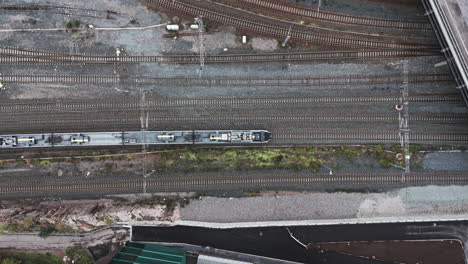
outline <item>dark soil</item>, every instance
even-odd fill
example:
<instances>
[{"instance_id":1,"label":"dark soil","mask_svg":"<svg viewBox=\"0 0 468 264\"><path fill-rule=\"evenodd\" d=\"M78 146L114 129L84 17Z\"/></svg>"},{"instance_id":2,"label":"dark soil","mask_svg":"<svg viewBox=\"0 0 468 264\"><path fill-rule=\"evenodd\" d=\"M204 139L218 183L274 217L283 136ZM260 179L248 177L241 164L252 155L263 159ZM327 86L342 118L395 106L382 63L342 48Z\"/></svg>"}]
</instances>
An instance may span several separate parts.
<instances>
[{"instance_id":1,"label":"dark soil","mask_svg":"<svg viewBox=\"0 0 468 264\"><path fill-rule=\"evenodd\" d=\"M459 264L465 264L465 259L462 242L458 240L428 240L426 241L369 241L347 242L337 242L315 243L309 244L309 247L330 252L334 252L340 254L358 256L369 259L374 259L391 262L402 263L413 263L436 264L444 263Z\"/></svg>"}]
</instances>

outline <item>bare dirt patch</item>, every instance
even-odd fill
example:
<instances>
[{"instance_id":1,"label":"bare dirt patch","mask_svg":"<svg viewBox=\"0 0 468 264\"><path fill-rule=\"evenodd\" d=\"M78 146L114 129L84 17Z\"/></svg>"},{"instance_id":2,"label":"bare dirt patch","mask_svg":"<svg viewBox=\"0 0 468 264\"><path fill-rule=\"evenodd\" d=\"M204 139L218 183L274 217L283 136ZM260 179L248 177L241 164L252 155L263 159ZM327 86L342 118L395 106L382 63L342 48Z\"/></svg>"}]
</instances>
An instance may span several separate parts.
<instances>
[{"instance_id":1,"label":"bare dirt patch","mask_svg":"<svg viewBox=\"0 0 468 264\"><path fill-rule=\"evenodd\" d=\"M347 255L359 256L363 258L380 260L395 263L413 263L436 264L444 263L459 264L465 264L463 246L459 240L428 240L426 241L368 241L346 242L326 242L309 244L309 248L316 248L321 250L334 252Z\"/></svg>"},{"instance_id":2,"label":"bare dirt patch","mask_svg":"<svg viewBox=\"0 0 468 264\"><path fill-rule=\"evenodd\" d=\"M264 51L273 51L277 49L278 45L278 41L274 39L262 37L253 37L251 41L253 49Z\"/></svg>"},{"instance_id":3,"label":"bare dirt patch","mask_svg":"<svg viewBox=\"0 0 468 264\"><path fill-rule=\"evenodd\" d=\"M56 225L56 231L65 232L87 231L107 226L118 222L141 221L174 221L179 219L179 213L177 207L180 205L178 197L160 197L153 195L128 200L118 199L81 200L37 201L33 202L29 201L3 201L1 205L0 214L0 222L4 232L39 231L41 226L49 224Z\"/></svg>"}]
</instances>

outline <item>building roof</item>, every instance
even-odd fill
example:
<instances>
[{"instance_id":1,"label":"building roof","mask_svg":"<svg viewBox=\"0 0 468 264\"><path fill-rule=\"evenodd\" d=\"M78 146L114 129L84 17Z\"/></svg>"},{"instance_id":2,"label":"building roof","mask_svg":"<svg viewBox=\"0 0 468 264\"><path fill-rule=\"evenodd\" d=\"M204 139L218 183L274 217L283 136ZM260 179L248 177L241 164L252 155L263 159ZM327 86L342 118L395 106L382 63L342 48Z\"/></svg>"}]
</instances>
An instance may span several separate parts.
<instances>
[{"instance_id":1,"label":"building roof","mask_svg":"<svg viewBox=\"0 0 468 264\"><path fill-rule=\"evenodd\" d=\"M247 262L222 258L212 256L204 255L199 255L198 257L197 264L251 264L251 262Z\"/></svg>"},{"instance_id":2,"label":"building roof","mask_svg":"<svg viewBox=\"0 0 468 264\"><path fill-rule=\"evenodd\" d=\"M185 249L179 248L173 248L150 244L143 244L139 243L129 242L120 252L112 259L111 264L186 264L186 253Z\"/></svg>"}]
</instances>

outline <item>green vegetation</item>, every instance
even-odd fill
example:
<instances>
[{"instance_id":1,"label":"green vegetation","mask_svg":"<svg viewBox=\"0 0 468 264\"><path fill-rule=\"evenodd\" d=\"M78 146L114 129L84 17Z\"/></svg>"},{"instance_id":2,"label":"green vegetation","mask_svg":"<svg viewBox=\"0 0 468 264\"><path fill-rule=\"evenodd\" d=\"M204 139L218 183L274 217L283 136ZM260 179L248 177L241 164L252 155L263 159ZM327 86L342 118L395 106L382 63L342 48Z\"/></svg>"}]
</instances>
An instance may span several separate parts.
<instances>
[{"instance_id":1,"label":"green vegetation","mask_svg":"<svg viewBox=\"0 0 468 264\"><path fill-rule=\"evenodd\" d=\"M334 168L340 168L344 165L343 161L352 164L362 158L376 161L378 166L385 168L404 165L404 160L398 160L395 154L403 152L399 145L386 146L382 145L368 145L366 146L333 146L283 147L236 148L190 149L192 148L170 149L151 153L151 158L154 162L153 166L160 172L174 171L187 173L201 171L240 170L269 169L308 170L315 173L323 166ZM141 156L130 153L113 155L105 152L94 151L81 154L90 155L82 157L39 159L35 158L27 159L0 161L0 165L12 164L25 165L31 165L46 168L57 162L78 162L82 161L103 162L100 166L102 173L111 174L117 167L115 161L128 161L127 168L131 168ZM413 164L421 164L424 154L421 150L432 151L459 149L465 151L464 147L441 146L423 146L411 144L410 153ZM376 166L370 162L369 167Z\"/></svg>"},{"instance_id":2,"label":"green vegetation","mask_svg":"<svg viewBox=\"0 0 468 264\"><path fill-rule=\"evenodd\" d=\"M108 225L112 225L114 221L112 217L108 215L104 215L106 216L103 216L100 220L104 222Z\"/></svg>"},{"instance_id":3,"label":"green vegetation","mask_svg":"<svg viewBox=\"0 0 468 264\"><path fill-rule=\"evenodd\" d=\"M0 264L21 264L21 261L13 258L11 258L7 257L9 258L4 258L0 260Z\"/></svg>"},{"instance_id":4,"label":"green vegetation","mask_svg":"<svg viewBox=\"0 0 468 264\"><path fill-rule=\"evenodd\" d=\"M42 225L39 230L39 237L44 238L48 237L51 234L56 230L55 226L51 224L45 224L47 225Z\"/></svg>"},{"instance_id":5,"label":"green vegetation","mask_svg":"<svg viewBox=\"0 0 468 264\"><path fill-rule=\"evenodd\" d=\"M65 26L66 26L66 28L73 31L74 30L78 29L80 27L81 23L79 20L72 20L68 22L67 22Z\"/></svg>"},{"instance_id":6,"label":"green vegetation","mask_svg":"<svg viewBox=\"0 0 468 264\"><path fill-rule=\"evenodd\" d=\"M42 254L38 253L13 252L9 251L2 251L0 254L0 264L63 264L63 261L57 256L53 254L49 253ZM94 264L93 258L89 255L87 251L83 249L66 249L65 253L70 259L75 261L74 264Z\"/></svg>"},{"instance_id":7,"label":"green vegetation","mask_svg":"<svg viewBox=\"0 0 468 264\"><path fill-rule=\"evenodd\" d=\"M160 158L157 163L157 167L162 171L171 171L176 170L188 172L199 171L209 171L225 169L241 170L252 169L280 169L309 170L316 173L324 163L334 167L338 166L336 159L341 158L351 162L356 159L362 157L374 158L379 162L382 167L389 167L393 164L397 164L402 163L395 158L395 153L390 151L386 151L384 146L380 145L373 145L362 147L312 147L278 148L220 149L192 149L188 148L172 152L168 152L160 153Z\"/></svg>"},{"instance_id":8,"label":"green vegetation","mask_svg":"<svg viewBox=\"0 0 468 264\"><path fill-rule=\"evenodd\" d=\"M190 203L190 199L197 199L200 197L198 196L184 197L184 198L177 196L175 197L155 197L148 199L144 201L140 201L140 203L144 203L144 204L152 206L161 205L165 206L165 208L166 212L170 213L171 212L178 206L182 207L182 208L186 206Z\"/></svg>"},{"instance_id":9,"label":"green vegetation","mask_svg":"<svg viewBox=\"0 0 468 264\"><path fill-rule=\"evenodd\" d=\"M392 151L396 153L401 153L402 151L402 149L400 145L392 145L390 149Z\"/></svg>"},{"instance_id":10,"label":"green vegetation","mask_svg":"<svg viewBox=\"0 0 468 264\"><path fill-rule=\"evenodd\" d=\"M186 198L181 198L177 197L175 198L163 198L163 201L159 200L159 204L165 205L166 206L165 210L167 211L165 212L171 212L178 206L180 206L182 209L190 203L190 199Z\"/></svg>"},{"instance_id":11,"label":"green vegetation","mask_svg":"<svg viewBox=\"0 0 468 264\"><path fill-rule=\"evenodd\" d=\"M180 199L179 198L178 203L181 208L184 208L186 206L190 203L190 199L185 199L186 198L182 199Z\"/></svg>"},{"instance_id":12,"label":"green vegetation","mask_svg":"<svg viewBox=\"0 0 468 264\"><path fill-rule=\"evenodd\" d=\"M55 224L45 223L37 221L34 221L30 219L24 219L26 220L11 222L13 223L6 223L0 224L0 234L8 233L25 232L39 232L39 236L44 238L48 236L52 233L71 233L82 232L85 230L81 229L76 230L64 225L60 224Z\"/></svg>"},{"instance_id":13,"label":"green vegetation","mask_svg":"<svg viewBox=\"0 0 468 264\"><path fill-rule=\"evenodd\" d=\"M31 19L23 20L22 19L22 23L28 23L32 25L36 25L37 24L37 20L30 18Z\"/></svg>"},{"instance_id":14,"label":"green vegetation","mask_svg":"<svg viewBox=\"0 0 468 264\"><path fill-rule=\"evenodd\" d=\"M109 174L110 173L111 173L113 168L113 164L111 163L105 163L104 168L105 173Z\"/></svg>"},{"instance_id":15,"label":"green vegetation","mask_svg":"<svg viewBox=\"0 0 468 264\"><path fill-rule=\"evenodd\" d=\"M163 204L167 207L165 208L166 212L171 212L175 209L178 204L176 199L168 198L166 198L163 202Z\"/></svg>"},{"instance_id":16,"label":"green vegetation","mask_svg":"<svg viewBox=\"0 0 468 264\"><path fill-rule=\"evenodd\" d=\"M40 253L33 253L13 252L0 252L0 264L63 264L63 261L57 256L53 254L49 253L42 254ZM92 261L88 263L93 263Z\"/></svg>"},{"instance_id":17,"label":"green vegetation","mask_svg":"<svg viewBox=\"0 0 468 264\"><path fill-rule=\"evenodd\" d=\"M14 223L5 223L0 225L0 233L5 234L3 233L14 232L19 232L34 231L38 231L38 229L36 225L33 220L27 219L20 222Z\"/></svg>"},{"instance_id":18,"label":"green vegetation","mask_svg":"<svg viewBox=\"0 0 468 264\"><path fill-rule=\"evenodd\" d=\"M421 150L421 146L416 144L410 144L409 149L411 155L412 155L420 151Z\"/></svg>"},{"instance_id":19,"label":"green vegetation","mask_svg":"<svg viewBox=\"0 0 468 264\"><path fill-rule=\"evenodd\" d=\"M66 249L65 252L67 256L71 259L75 261L74 263L77 264L93 264L94 262L92 258L89 255L86 250L80 249Z\"/></svg>"},{"instance_id":20,"label":"green vegetation","mask_svg":"<svg viewBox=\"0 0 468 264\"><path fill-rule=\"evenodd\" d=\"M50 166L51 162L50 160L41 160L39 163L40 165L46 167Z\"/></svg>"},{"instance_id":21,"label":"green vegetation","mask_svg":"<svg viewBox=\"0 0 468 264\"><path fill-rule=\"evenodd\" d=\"M215 27L211 24L209 22L208 24L205 20L204 23L203 23L205 31L209 31L213 29Z\"/></svg>"}]
</instances>

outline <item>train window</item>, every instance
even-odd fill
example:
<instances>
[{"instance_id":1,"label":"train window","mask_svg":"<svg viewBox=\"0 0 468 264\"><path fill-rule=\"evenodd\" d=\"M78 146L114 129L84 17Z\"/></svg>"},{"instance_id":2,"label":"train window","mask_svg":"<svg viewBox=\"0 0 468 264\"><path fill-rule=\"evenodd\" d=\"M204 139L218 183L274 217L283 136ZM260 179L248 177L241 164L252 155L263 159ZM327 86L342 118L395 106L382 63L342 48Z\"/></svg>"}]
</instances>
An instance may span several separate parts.
<instances>
[{"instance_id":1,"label":"train window","mask_svg":"<svg viewBox=\"0 0 468 264\"><path fill-rule=\"evenodd\" d=\"M131 144L136 144L136 139L134 138L130 138L126 140L126 143Z\"/></svg>"},{"instance_id":2,"label":"train window","mask_svg":"<svg viewBox=\"0 0 468 264\"><path fill-rule=\"evenodd\" d=\"M163 141L175 141L175 136L172 134L160 134L162 135L158 135L157 138L158 140Z\"/></svg>"}]
</instances>

